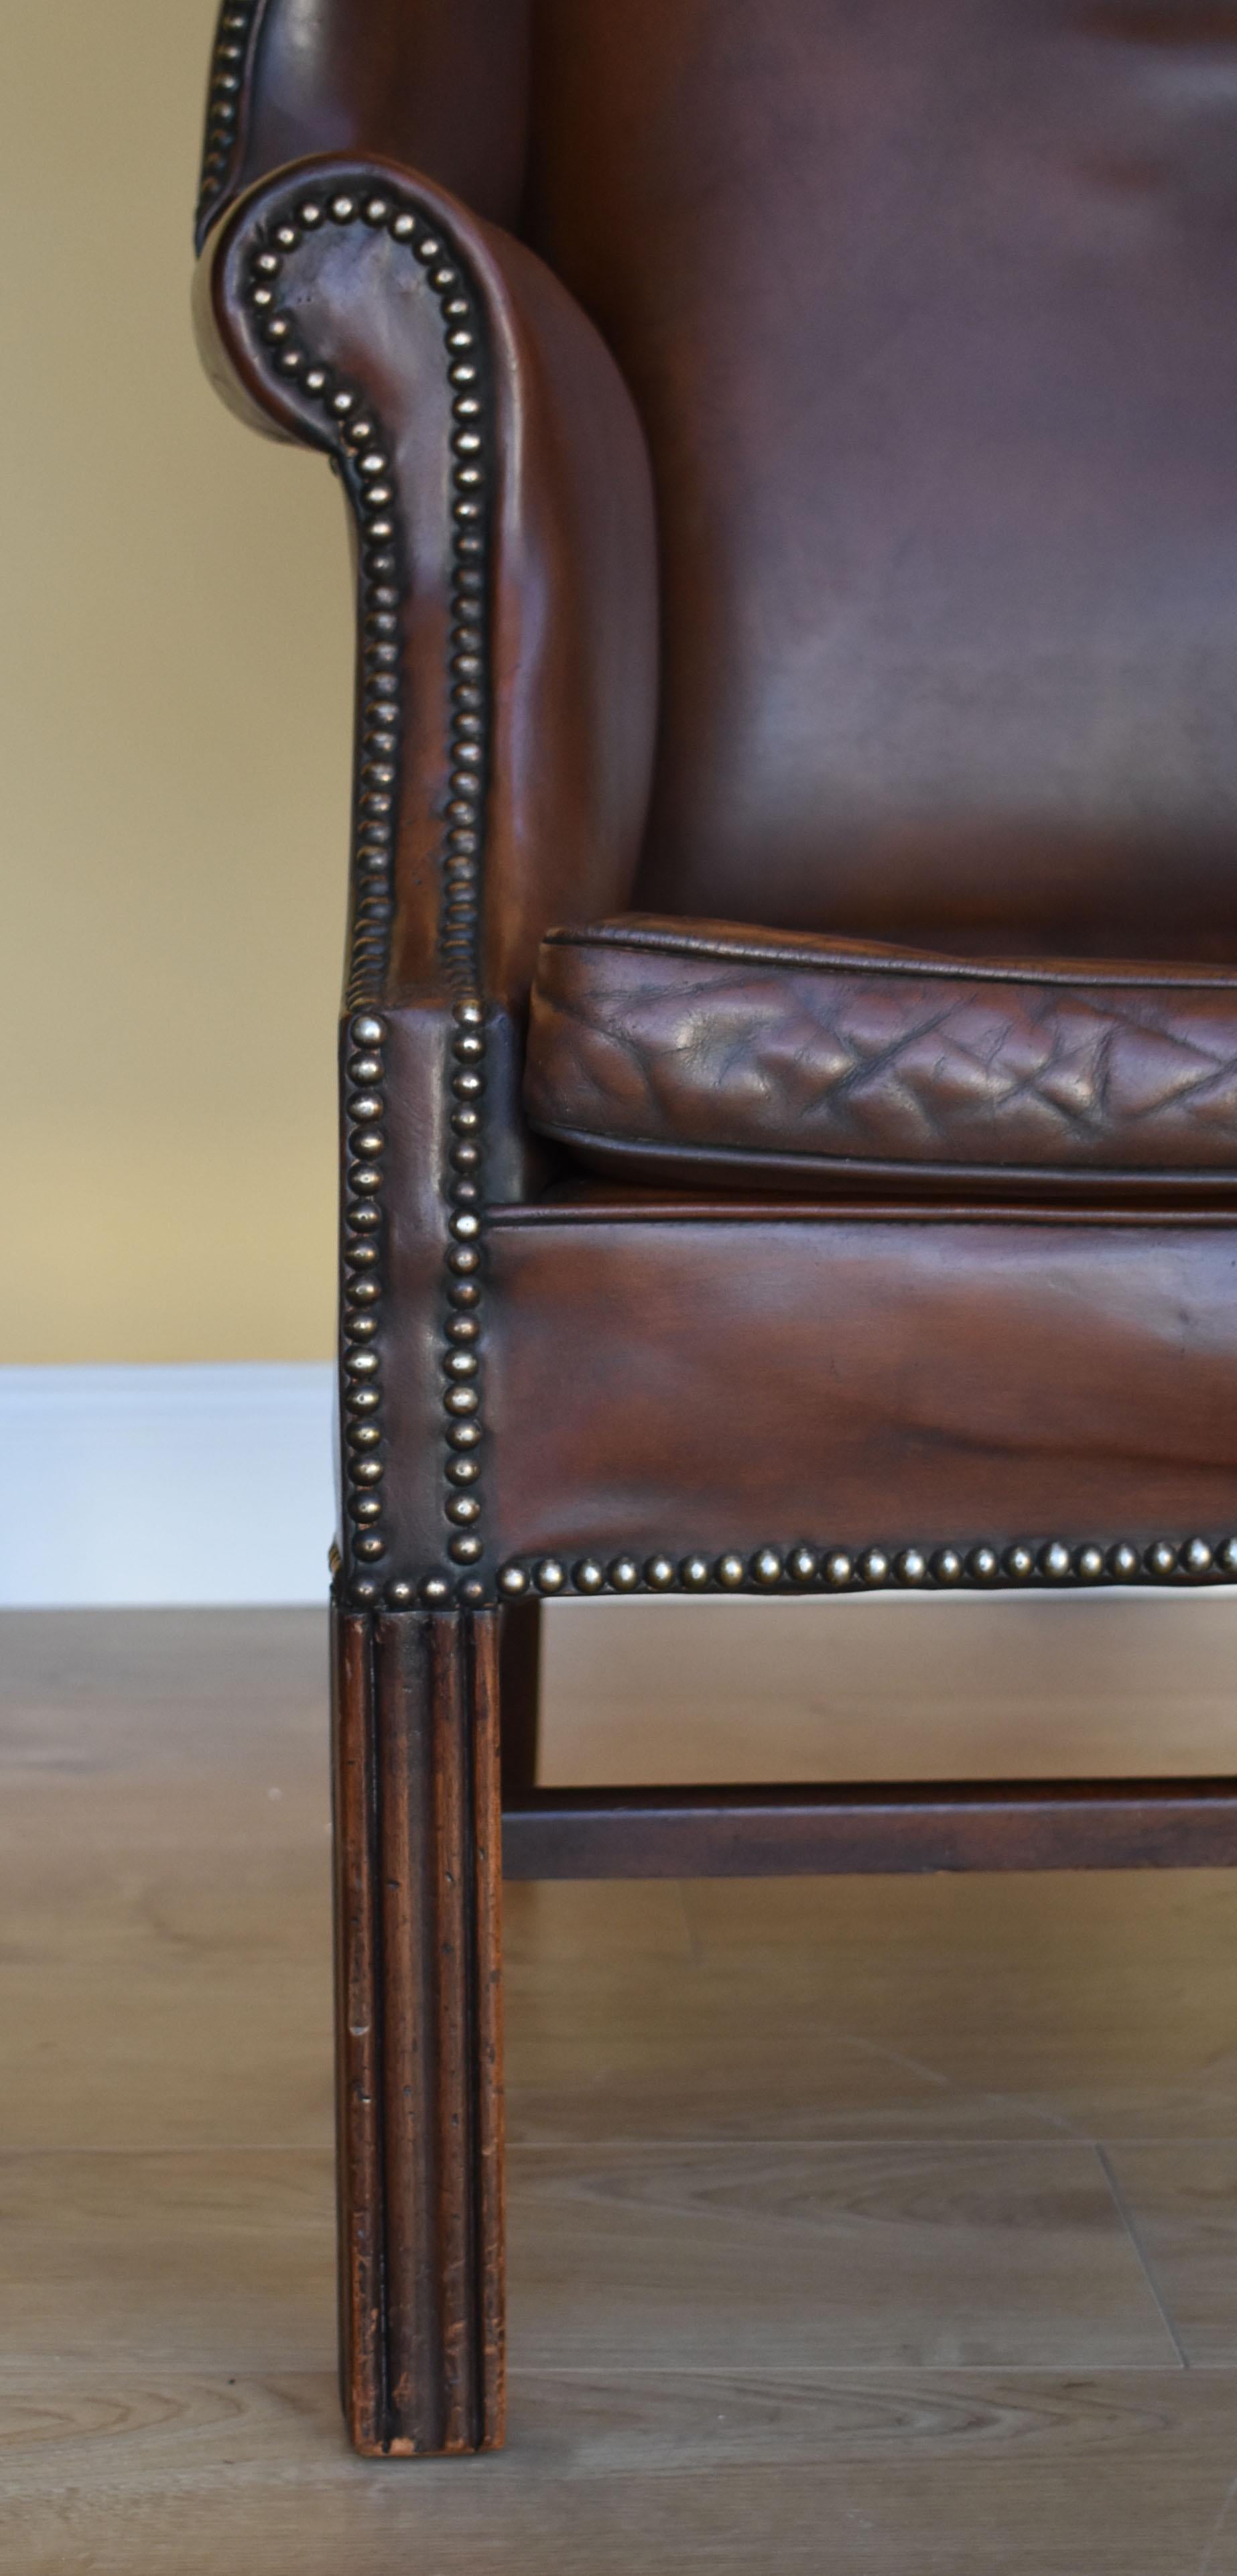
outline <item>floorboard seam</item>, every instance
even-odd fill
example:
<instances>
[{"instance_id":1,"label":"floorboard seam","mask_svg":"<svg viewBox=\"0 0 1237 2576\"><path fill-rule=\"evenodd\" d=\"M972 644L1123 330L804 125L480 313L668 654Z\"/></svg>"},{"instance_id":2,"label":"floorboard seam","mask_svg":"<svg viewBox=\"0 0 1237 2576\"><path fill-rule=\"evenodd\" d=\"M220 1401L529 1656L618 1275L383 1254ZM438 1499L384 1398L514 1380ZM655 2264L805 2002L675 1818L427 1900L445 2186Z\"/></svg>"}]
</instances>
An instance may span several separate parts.
<instances>
[{"instance_id":1,"label":"floorboard seam","mask_svg":"<svg viewBox=\"0 0 1237 2576\"><path fill-rule=\"evenodd\" d=\"M1192 2366L1169 2311L1140 2229L1105 2148L1097 2145L1095 2152L1108 2184L1113 2200L1163 2324L1177 2354L1181 2369L1187 2373Z\"/></svg>"},{"instance_id":2,"label":"floorboard seam","mask_svg":"<svg viewBox=\"0 0 1237 2576\"><path fill-rule=\"evenodd\" d=\"M1237 2494L1237 2475L1235 2475L1228 2486L1218 2514L1207 2538L1196 2576L1209 2576L1213 2566L1216 2549L1223 2535L1234 2499Z\"/></svg>"}]
</instances>

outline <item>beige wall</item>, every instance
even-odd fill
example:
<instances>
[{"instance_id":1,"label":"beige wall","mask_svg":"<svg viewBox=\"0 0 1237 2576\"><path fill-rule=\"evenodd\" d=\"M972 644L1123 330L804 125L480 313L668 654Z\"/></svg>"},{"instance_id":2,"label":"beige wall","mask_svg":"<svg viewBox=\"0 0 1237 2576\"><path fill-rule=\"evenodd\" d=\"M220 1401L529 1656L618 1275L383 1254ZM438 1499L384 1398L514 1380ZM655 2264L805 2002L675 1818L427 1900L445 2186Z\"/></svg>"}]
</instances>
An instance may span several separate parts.
<instances>
[{"instance_id":1,"label":"beige wall","mask_svg":"<svg viewBox=\"0 0 1237 2576\"><path fill-rule=\"evenodd\" d=\"M8 0L2 174L6 288L3 670L0 674L5 862L0 900L4 1130L0 1150L0 1360L85 1361L321 1357L331 1348L334 1024L340 966L347 830L350 631L343 515L326 463L253 437L227 416L198 375L187 320L189 229L213 0Z\"/></svg>"}]
</instances>

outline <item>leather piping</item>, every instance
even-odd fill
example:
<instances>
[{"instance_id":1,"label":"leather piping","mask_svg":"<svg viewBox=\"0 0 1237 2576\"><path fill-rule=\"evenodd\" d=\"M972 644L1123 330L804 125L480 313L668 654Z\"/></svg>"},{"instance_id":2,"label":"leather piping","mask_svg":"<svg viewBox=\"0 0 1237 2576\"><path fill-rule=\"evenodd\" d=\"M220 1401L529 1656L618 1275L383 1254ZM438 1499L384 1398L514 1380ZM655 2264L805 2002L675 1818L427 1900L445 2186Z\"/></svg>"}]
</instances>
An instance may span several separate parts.
<instances>
[{"instance_id":1,"label":"leather piping","mask_svg":"<svg viewBox=\"0 0 1237 2576\"><path fill-rule=\"evenodd\" d=\"M873 973L906 977L1091 988L1170 990L1231 990L1237 994L1237 969L1110 965L1105 961L1006 961L906 950L839 938L836 945L822 934L804 933L797 942L695 934L648 930L637 921L549 931L543 944L555 947L610 947L805 970Z\"/></svg>"},{"instance_id":2,"label":"leather piping","mask_svg":"<svg viewBox=\"0 0 1237 2576\"><path fill-rule=\"evenodd\" d=\"M702 1164L722 1176L731 1171L750 1186L760 1186L753 1176L767 1169L786 1173L798 1182L837 1180L842 1183L903 1184L929 1192L938 1184L1009 1192L1011 1185L1041 1193L1057 1191L1074 1196L1157 1190L1161 1213L1179 1189L1187 1198L1204 1192L1230 1209L1232 1221L1237 1221L1237 1171L1228 1179L1204 1168L1193 1172L1093 1167L924 1163L801 1155L769 1148L754 1153L735 1148L691 1143L678 1146L632 1135L619 1139L538 1119L538 1130L571 1150L594 1159L598 1168L621 1172L635 1158L680 1174Z\"/></svg>"}]
</instances>

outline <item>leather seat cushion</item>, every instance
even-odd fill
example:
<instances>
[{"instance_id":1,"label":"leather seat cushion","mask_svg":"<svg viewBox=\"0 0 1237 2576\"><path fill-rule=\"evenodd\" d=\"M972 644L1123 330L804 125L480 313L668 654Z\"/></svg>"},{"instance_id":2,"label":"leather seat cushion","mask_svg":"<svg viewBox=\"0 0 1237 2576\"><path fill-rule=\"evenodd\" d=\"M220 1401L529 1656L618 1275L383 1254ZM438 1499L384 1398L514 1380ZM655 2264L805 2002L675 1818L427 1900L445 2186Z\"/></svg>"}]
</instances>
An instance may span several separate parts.
<instances>
[{"instance_id":1,"label":"leather seat cushion","mask_svg":"<svg viewBox=\"0 0 1237 2576\"><path fill-rule=\"evenodd\" d=\"M1237 1183L1237 969L1072 960L971 960L837 938L639 915L552 933L542 946L532 1001L525 1094L530 1122L594 1168L653 1180L713 1182L723 1176L768 1190L913 1186L1165 1196L1226 1195Z\"/></svg>"}]
</instances>

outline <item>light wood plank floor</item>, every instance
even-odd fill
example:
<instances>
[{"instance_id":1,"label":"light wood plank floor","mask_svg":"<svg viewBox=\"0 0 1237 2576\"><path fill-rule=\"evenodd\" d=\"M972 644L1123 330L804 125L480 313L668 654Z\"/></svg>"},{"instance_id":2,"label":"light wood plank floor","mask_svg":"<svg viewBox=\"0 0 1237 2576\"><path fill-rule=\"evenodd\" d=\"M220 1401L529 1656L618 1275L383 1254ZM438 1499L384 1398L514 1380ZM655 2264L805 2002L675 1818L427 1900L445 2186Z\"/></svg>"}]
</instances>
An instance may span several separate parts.
<instances>
[{"instance_id":1,"label":"light wood plank floor","mask_svg":"<svg viewBox=\"0 0 1237 2576\"><path fill-rule=\"evenodd\" d=\"M1237 2576L1237 1881L1217 1874L514 1887L507 1896L512 2215L512 2419L509 2451L486 2462L360 2467L343 2447L333 2388L327 1832L322 1620L279 1612L10 1614L0 1627L0 2571L11 2576L535 2576L751 2576ZM1064 1604L833 1604L784 1623L785 1706L761 1696L762 1605L653 1605L620 1631L572 1608L555 1615L548 1658L547 1766L556 1778L667 1774L671 1719L687 1772L843 1773L1237 1766L1237 1601L1193 1601Z\"/></svg>"}]
</instances>

